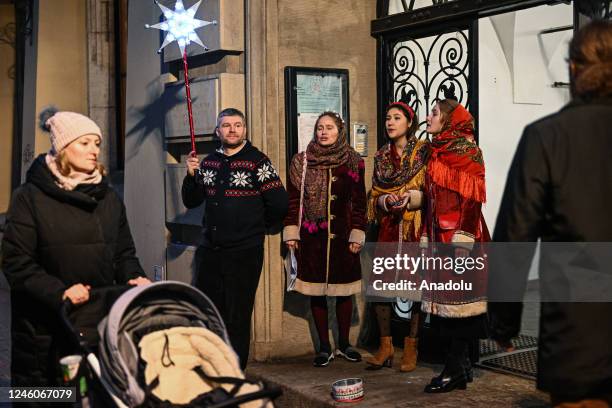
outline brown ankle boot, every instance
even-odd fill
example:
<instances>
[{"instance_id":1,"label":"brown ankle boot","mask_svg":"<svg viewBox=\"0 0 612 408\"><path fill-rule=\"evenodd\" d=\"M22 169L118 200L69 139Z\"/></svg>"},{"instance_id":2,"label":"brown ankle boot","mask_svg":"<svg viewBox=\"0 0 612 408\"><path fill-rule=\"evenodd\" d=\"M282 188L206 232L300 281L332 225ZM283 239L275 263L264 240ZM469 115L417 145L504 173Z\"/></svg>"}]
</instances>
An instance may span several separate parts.
<instances>
[{"instance_id":1,"label":"brown ankle boot","mask_svg":"<svg viewBox=\"0 0 612 408\"><path fill-rule=\"evenodd\" d=\"M373 368L391 367L392 365L394 350L391 336L385 337L380 337L380 346L378 350L375 355L365 360Z\"/></svg>"},{"instance_id":2,"label":"brown ankle boot","mask_svg":"<svg viewBox=\"0 0 612 408\"><path fill-rule=\"evenodd\" d=\"M402 372L408 372L412 371L416 368L417 356L418 353L417 348L417 338L405 337L404 340L404 347L401 365L399 370Z\"/></svg>"}]
</instances>

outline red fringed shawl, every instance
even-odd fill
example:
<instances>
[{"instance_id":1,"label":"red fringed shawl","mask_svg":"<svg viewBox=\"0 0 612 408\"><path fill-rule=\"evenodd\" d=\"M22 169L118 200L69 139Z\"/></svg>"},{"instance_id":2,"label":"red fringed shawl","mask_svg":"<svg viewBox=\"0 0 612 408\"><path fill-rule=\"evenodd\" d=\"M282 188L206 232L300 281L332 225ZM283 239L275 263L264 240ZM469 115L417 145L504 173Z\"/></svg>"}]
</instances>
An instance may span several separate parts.
<instances>
[{"instance_id":1,"label":"red fringed shawl","mask_svg":"<svg viewBox=\"0 0 612 408\"><path fill-rule=\"evenodd\" d=\"M462 105L458 105L451 113L450 122L442 132L434 137L431 146L431 156L427 170L433 182L443 187L459 193L462 196L482 203L486 202L485 181L485 170L481 149L474 143L474 126L472 116Z\"/></svg>"}]
</instances>

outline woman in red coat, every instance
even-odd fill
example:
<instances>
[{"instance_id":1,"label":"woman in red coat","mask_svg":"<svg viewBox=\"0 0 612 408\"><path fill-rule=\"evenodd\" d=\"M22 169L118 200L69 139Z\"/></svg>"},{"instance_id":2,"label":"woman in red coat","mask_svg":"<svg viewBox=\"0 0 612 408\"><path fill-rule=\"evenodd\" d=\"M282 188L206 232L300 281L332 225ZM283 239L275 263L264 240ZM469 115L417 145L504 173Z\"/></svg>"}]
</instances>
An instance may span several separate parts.
<instances>
[{"instance_id":1,"label":"woman in red coat","mask_svg":"<svg viewBox=\"0 0 612 408\"><path fill-rule=\"evenodd\" d=\"M361 270L359 253L365 240L366 208L366 197L364 179L364 163L358 154L348 145L345 124L338 114L331 112L323 112L316 121L314 135L305 152L294 155L290 168L290 180L288 184L289 210L284 222L283 239L289 249L295 250L298 263L298 273L295 290L311 297L311 308L320 341L320 349L314 360L314 366L325 367L334 358L329 339L327 315L327 296L335 296L339 334L338 355L355 362L361 360L361 355L349 344L349 333L353 308L351 295L361 292Z\"/></svg>"},{"instance_id":2,"label":"woman in red coat","mask_svg":"<svg viewBox=\"0 0 612 408\"><path fill-rule=\"evenodd\" d=\"M429 241L430 254L435 246L438 252L433 255L440 257L475 258L483 256L481 245L474 245L491 240L481 210L482 205L485 201L485 171L482 153L474 139L474 120L470 113L454 99L446 99L438 102L427 119L427 131L433 135L430 158L428 162L426 180L427 216L423 241ZM432 315L432 324L439 329L440 335L449 339L449 348L444 369L424 390L429 393L447 392L457 388L465 389L466 383L472 381L471 364L468 356L470 345L475 343L477 339L486 337L486 299L487 271L486 267L459 274L458 269L429 269L423 278L429 285L465 280L472 284L471 290L437 290L430 287L422 292L422 310Z\"/></svg>"},{"instance_id":3,"label":"woman in red coat","mask_svg":"<svg viewBox=\"0 0 612 408\"><path fill-rule=\"evenodd\" d=\"M374 167L372 187L368 203L368 220L379 225L377 256L393 257L402 251L397 247L403 242L418 242L422 232L422 208L426 169L426 163L429 152L429 143L416 137L419 121L417 115L409 105L401 101L392 103L387 107L385 125L389 142L379 149L374 158ZM397 297L408 298L416 303L412 309L409 336L404 338L404 347L400 371L407 372L416 369L417 355L417 339L420 316L419 291L386 291L376 297L385 297L390 300L375 302L374 307L380 332L380 346L375 355L365 361L373 368L391 367L394 354L391 333L391 302ZM385 282L393 282L405 278L392 269L377 277Z\"/></svg>"}]
</instances>

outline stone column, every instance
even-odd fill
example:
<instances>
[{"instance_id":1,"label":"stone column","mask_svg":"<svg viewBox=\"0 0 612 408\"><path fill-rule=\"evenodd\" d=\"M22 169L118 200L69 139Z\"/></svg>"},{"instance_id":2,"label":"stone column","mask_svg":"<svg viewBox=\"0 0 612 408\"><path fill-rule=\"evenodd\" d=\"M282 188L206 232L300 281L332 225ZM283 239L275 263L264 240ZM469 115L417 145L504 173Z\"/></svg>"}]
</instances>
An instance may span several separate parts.
<instances>
[{"instance_id":1,"label":"stone column","mask_svg":"<svg viewBox=\"0 0 612 408\"><path fill-rule=\"evenodd\" d=\"M285 183L285 155L279 144L281 129L277 126L279 114L278 107L279 77L278 68L278 52L277 7L276 0L252 0L245 3L246 18L245 22L246 42L246 77L248 130L253 144L262 150L269 157ZM283 339L283 304L284 288L282 260L280 248L282 236L278 233L266 237L264 264L260 284L256 298L253 320L253 334L252 338L253 356L256 360L261 361L279 353L272 352Z\"/></svg>"},{"instance_id":2,"label":"stone column","mask_svg":"<svg viewBox=\"0 0 612 408\"><path fill-rule=\"evenodd\" d=\"M125 184L124 195L128 219L140 261L146 273L152 278L154 266L165 266L165 258L166 244L164 175L166 159L163 134L164 120L166 109L162 96L166 79L161 73L160 55L155 52L159 47L159 32L145 29L145 25L158 20L160 15L158 7L154 3L146 1L130 1L128 12L128 48L126 94Z\"/></svg>"},{"instance_id":3,"label":"stone column","mask_svg":"<svg viewBox=\"0 0 612 408\"><path fill-rule=\"evenodd\" d=\"M116 95L115 90L115 51L114 12L115 2L111 0L88 0L87 5L87 64L89 97L88 102L89 116L100 126L104 139L101 154L101 162L111 171L116 169L117 157Z\"/></svg>"}]
</instances>

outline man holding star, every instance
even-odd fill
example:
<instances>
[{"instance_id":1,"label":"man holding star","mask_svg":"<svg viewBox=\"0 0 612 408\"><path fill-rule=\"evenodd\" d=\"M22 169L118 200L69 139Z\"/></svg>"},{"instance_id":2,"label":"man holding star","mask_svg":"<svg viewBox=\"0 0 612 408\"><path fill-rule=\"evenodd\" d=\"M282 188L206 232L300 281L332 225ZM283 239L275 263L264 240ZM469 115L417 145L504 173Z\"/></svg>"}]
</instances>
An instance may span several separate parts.
<instances>
[{"instance_id":1,"label":"man holding star","mask_svg":"<svg viewBox=\"0 0 612 408\"><path fill-rule=\"evenodd\" d=\"M197 274L194 280L195 286L206 294L218 308L227 327L231 343L239 357L242 369L246 367L249 353L251 318L256 293L263 264L265 230L280 223L288 209L288 196L276 171L268 158L247 140L245 118L243 112L229 107L218 114L216 132L222 144L218 150L204 158L200 164L198 157L192 156L187 160L187 173L182 186L182 199L186 208L194 208L206 201L203 222L203 241L196 254Z\"/></svg>"},{"instance_id":2,"label":"man holding star","mask_svg":"<svg viewBox=\"0 0 612 408\"><path fill-rule=\"evenodd\" d=\"M194 280L195 286L206 294L218 308L226 325L232 346L238 354L242 369L246 367L249 353L251 317L263 262L263 247L266 229L281 221L287 212L288 204L287 194L277 173L268 158L246 140L246 126L244 114L237 109L229 108L219 113L215 130L222 143L222 147L199 163L195 150L195 139L186 47L193 42L207 49L194 30L215 23L194 18L201 0L185 10L182 0L177 0L173 11L156 1L166 20L146 27L165 31L166 35L158 52L176 40L182 56L185 80L186 96L192 151L187 163L188 172L182 184L182 199L186 208L194 208L206 202L203 223L203 241L197 252L197 272Z\"/></svg>"}]
</instances>

